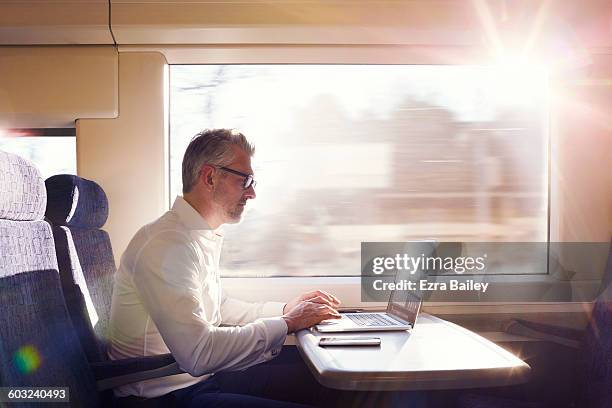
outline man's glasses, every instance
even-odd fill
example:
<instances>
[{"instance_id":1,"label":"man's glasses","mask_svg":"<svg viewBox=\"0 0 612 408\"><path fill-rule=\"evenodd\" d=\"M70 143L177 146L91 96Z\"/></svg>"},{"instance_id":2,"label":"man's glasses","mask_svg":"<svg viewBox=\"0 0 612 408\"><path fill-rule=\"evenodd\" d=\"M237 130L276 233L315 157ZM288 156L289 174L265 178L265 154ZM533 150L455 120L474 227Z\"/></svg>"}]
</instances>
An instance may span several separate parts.
<instances>
[{"instance_id":1,"label":"man's glasses","mask_svg":"<svg viewBox=\"0 0 612 408\"><path fill-rule=\"evenodd\" d=\"M222 170L236 175L241 176L244 178L243 185L243 189L247 189L252 186L254 189L256 186L257 182L254 180L253 175L246 174L226 167L217 167L217 168Z\"/></svg>"}]
</instances>

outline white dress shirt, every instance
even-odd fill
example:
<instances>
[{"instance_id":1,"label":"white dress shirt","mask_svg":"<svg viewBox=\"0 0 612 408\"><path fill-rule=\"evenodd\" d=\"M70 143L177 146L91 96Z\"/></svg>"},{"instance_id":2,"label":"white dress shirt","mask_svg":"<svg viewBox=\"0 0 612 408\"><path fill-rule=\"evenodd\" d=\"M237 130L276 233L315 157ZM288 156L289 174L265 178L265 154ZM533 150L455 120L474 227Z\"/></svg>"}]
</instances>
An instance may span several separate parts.
<instances>
[{"instance_id":1,"label":"white dress shirt","mask_svg":"<svg viewBox=\"0 0 612 408\"><path fill-rule=\"evenodd\" d=\"M141 228L132 239L123 255L116 275L111 309L109 357L113 359L157 355L171 352L179 365L187 373L139 382L114 389L117 396L155 397L200 382L219 370L240 370L271 359L280 351L287 335L287 325L281 317L284 304L275 302L250 303L226 297L220 287L219 261L222 239L180 195L175 201L172 208L156 221Z\"/></svg>"}]
</instances>

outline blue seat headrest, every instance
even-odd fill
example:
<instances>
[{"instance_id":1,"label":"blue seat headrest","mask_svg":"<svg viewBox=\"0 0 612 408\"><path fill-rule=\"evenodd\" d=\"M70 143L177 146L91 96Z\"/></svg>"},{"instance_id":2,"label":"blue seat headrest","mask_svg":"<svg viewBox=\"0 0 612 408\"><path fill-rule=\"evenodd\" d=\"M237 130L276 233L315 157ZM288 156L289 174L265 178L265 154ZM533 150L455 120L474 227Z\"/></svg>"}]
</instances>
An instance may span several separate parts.
<instances>
[{"instance_id":1,"label":"blue seat headrest","mask_svg":"<svg viewBox=\"0 0 612 408\"><path fill-rule=\"evenodd\" d=\"M42 177L38 169L28 161L16 155L0 151L0 219L20 221L42 220L47 198L46 192Z\"/></svg>"},{"instance_id":2,"label":"blue seat headrest","mask_svg":"<svg viewBox=\"0 0 612 408\"><path fill-rule=\"evenodd\" d=\"M102 188L95 182L73 175L62 174L50 177L45 182L47 190L48 201L45 215L52 224L80 228L101 228L105 223L108 217L108 200Z\"/></svg>"}]
</instances>

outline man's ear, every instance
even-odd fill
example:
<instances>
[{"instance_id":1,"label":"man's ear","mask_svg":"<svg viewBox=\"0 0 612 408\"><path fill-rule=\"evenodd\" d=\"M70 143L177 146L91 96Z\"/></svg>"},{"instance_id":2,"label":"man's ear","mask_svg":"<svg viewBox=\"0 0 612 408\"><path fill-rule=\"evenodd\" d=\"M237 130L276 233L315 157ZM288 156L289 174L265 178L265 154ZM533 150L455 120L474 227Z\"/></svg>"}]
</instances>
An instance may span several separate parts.
<instances>
[{"instance_id":1,"label":"man's ear","mask_svg":"<svg viewBox=\"0 0 612 408\"><path fill-rule=\"evenodd\" d=\"M201 167L200 174L200 178L203 183L204 186L208 189L213 189L215 185L215 181L214 177L215 171L216 169L212 166L208 165L204 165Z\"/></svg>"}]
</instances>

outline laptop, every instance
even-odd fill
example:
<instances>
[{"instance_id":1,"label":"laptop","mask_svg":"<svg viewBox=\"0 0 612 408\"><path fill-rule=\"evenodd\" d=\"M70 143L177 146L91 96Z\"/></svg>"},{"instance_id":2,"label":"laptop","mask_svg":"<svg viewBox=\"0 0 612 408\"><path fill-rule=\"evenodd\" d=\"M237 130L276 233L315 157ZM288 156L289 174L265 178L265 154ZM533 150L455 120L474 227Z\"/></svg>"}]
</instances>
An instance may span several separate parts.
<instances>
[{"instance_id":1,"label":"laptop","mask_svg":"<svg viewBox=\"0 0 612 408\"><path fill-rule=\"evenodd\" d=\"M409 330L413 328L416 322L421 307L422 301L421 297L414 292L402 290L394 290L391 294L387 307L386 312L373 312L341 313L342 318L333 320L327 320L322 322L315 326L318 331L324 333L347 332L390 331L398 331Z\"/></svg>"}]
</instances>

